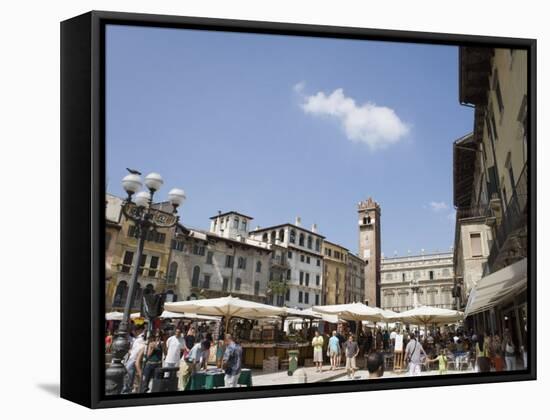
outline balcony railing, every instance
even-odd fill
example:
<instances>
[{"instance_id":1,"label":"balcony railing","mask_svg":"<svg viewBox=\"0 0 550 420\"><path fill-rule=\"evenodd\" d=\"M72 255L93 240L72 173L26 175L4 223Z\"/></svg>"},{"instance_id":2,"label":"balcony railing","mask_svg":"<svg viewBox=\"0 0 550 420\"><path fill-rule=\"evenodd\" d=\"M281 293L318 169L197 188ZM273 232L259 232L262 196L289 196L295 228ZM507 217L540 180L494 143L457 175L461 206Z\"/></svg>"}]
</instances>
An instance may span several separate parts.
<instances>
[{"instance_id":1,"label":"balcony railing","mask_svg":"<svg viewBox=\"0 0 550 420\"><path fill-rule=\"evenodd\" d=\"M158 269L159 268L140 267L139 272L139 277L148 277L146 278L161 280L164 276L164 272ZM130 274L134 269L133 265L117 264L117 270L122 273Z\"/></svg>"},{"instance_id":2,"label":"balcony railing","mask_svg":"<svg viewBox=\"0 0 550 420\"><path fill-rule=\"evenodd\" d=\"M494 240L492 244L488 260L488 267L493 271L496 269L495 264L500 254L508 239L522 228L527 226L527 215L528 185L527 178L528 166L525 164L511 197L504 211L501 222L495 230Z\"/></svg>"},{"instance_id":3,"label":"balcony railing","mask_svg":"<svg viewBox=\"0 0 550 420\"><path fill-rule=\"evenodd\" d=\"M489 205L485 205L483 206L478 206L466 208L461 208L457 209L457 220L459 220L480 217L495 217Z\"/></svg>"}]
</instances>

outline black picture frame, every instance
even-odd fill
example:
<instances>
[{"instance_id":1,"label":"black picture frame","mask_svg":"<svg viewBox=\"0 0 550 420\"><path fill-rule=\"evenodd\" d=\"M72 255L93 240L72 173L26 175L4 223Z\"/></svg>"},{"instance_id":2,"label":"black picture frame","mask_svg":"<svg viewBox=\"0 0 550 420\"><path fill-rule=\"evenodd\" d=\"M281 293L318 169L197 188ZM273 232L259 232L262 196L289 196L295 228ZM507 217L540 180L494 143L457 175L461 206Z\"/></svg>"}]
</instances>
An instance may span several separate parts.
<instances>
[{"instance_id":1,"label":"black picture frame","mask_svg":"<svg viewBox=\"0 0 550 420\"><path fill-rule=\"evenodd\" d=\"M536 379L536 94L536 40L496 37L296 24L95 11L61 22L61 301L61 397L91 408L144 405L347 392L532 380ZM404 377L397 380L373 380L352 382L299 384L234 390L196 391L192 393L161 393L115 397L104 395L104 344L103 340L104 290L105 126L105 74L104 65L105 43L104 29L106 24L117 24L237 32L416 43L526 49L528 57L529 146L528 150L529 168L528 226L529 260L528 275L529 359L528 370L495 374L460 374L441 377Z\"/></svg>"}]
</instances>

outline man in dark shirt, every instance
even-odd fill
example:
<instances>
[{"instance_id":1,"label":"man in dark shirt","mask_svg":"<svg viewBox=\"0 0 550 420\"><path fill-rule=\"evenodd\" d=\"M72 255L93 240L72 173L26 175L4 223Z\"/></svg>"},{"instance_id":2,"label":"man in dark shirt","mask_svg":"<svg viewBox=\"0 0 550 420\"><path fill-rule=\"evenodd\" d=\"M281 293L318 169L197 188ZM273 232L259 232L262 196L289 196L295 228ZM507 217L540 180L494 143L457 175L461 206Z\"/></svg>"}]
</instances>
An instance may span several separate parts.
<instances>
[{"instance_id":1,"label":"man in dark shirt","mask_svg":"<svg viewBox=\"0 0 550 420\"><path fill-rule=\"evenodd\" d=\"M240 345L235 342L231 334L226 334L225 339L226 349L223 358L222 365L225 371L225 387L235 387L237 386L242 366L242 349Z\"/></svg>"},{"instance_id":2,"label":"man in dark shirt","mask_svg":"<svg viewBox=\"0 0 550 420\"><path fill-rule=\"evenodd\" d=\"M348 378L353 378L355 373L356 367L356 357L359 352L359 347L357 343L354 339L353 335L350 335L347 342L345 343L346 367Z\"/></svg>"}]
</instances>

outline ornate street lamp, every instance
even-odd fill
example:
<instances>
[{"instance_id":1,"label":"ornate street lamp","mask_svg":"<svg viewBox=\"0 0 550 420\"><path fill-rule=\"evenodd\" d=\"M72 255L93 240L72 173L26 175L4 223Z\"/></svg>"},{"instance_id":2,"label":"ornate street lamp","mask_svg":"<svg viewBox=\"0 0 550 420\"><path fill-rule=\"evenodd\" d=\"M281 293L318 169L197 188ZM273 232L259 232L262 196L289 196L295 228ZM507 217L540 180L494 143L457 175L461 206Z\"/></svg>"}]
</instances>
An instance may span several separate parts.
<instances>
[{"instance_id":1,"label":"ornate street lamp","mask_svg":"<svg viewBox=\"0 0 550 420\"><path fill-rule=\"evenodd\" d=\"M163 178L157 173L151 173L145 177L145 184L148 190L137 192L142 188L142 184L139 172L129 170L130 174L125 176L122 180L122 185L128 196L122 204L122 211L126 218L132 220L136 225L137 250L134 260L134 268L130 282L124 308L123 318L116 332L111 348L113 357L110 365L105 371L105 394L110 395L116 395L121 393L124 385L124 378L126 374L126 369L122 362L123 358L129 350L129 329L130 313L139 274L139 266L145 242L150 232L160 229L167 229L175 226L179 220L177 209L184 201L186 197L183 190L175 188L168 193L168 198L173 208L172 213L161 211L152 207L154 194L163 186Z\"/></svg>"}]
</instances>

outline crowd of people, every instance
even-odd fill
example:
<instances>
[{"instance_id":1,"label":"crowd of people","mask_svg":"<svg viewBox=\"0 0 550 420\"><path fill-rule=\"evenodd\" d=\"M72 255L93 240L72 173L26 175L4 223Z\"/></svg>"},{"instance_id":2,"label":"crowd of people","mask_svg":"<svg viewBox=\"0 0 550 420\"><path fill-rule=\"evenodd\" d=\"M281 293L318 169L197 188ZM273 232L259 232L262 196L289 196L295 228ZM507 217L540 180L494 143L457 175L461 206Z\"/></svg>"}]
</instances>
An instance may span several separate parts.
<instances>
[{"instance_id":1,"label":"crowd of people","mask_svg":"<svg viewBox=\"0 0 550 420\"><path fill-rule=\"evenodd\" d=\"M366 328L360 329L359 338L340 327L329 334L322 335L317 329L311 341L313 349L313 361L317 372L322 372L323 363L328 360L331 370L340 369L345 358L345 369L349 379L354 377L357 367L356 359L360 355L365 356L365 364L367 368L371 357L371 365L377 360L392 362L397 342L399 347L398 351L403 352L403 361L410 376L419 376L423 370L431 370L435 365L439 374L446 374L451 365L454 370L475 372L504 371L511 371L527 366L527 350L525 346L518 347L509 331L505 330L503 335L476 334L471 330L467 332L460 329L436 328L426 331L399 329Z\"/></svg>"},{"instance_id":2,"label":"crowd of people","mask_svg":"<svg viewBox=\"0 0 550 420\"><path fill-rule=\"evenodd\" d=\"M174 329L155 329L151 332L146 331L143 326L135 325L130 335L130 348L123 360L127 373L125 377L122 394L151 392L151 384L155 371L159 368L176 368L178 377L178 390L185 390L188 382L194 373L207 370L209 361L214 360L217 369L225 372L224 381L226 387L236 387L242 366L242 349L232 335L220 332L216 341L204 323L196 327L191 324L180 324ZM109 353L112 342L112 333L107 332L105 340L106 353Z\"/></svg>"},{"instance_id":3,"label":"crowd of people","mask_svg":"<svg viewBox=\"0 0 550 420\"><path fill-rule=\"evenodd\" d=\"M435 328L425 331L405 329L360 328L352 335L350 325L340 324L333 330L322 334L320 330L312 325L300 332L310 340L313 352L313 363L317 372L332 371L344 368L348 378L354 378L358 368L358 359L372 377L381 377L392 364L396 352L402 353L403 368L412 376L421 375L423 371L436 369L439 374L446 374L451 366L454 371L489 372L512 371L527 366L527 349L523 346L518 347L509 331L505 330L503 335L485 335L459 329ZM209 364L216 366L210 369L224 374L225 387L237 386L243 363L243 350L239 343L239 330L233 334L226 334L206 324L180 323L169 328L157 328L146 331L142 325L134 325L130 337L130 348L123 360L127 372L122 393L151 393L152 381L158 368L171 368L177 371L178 381L177 390L184 390L194 373L207 371ZM109 353L113 338L108 330L105 337L105 353ZM326 362L331 366L327 371L322 369Z\"/></svg>"}]
</instances>

